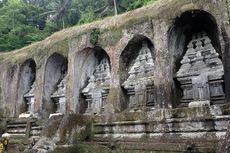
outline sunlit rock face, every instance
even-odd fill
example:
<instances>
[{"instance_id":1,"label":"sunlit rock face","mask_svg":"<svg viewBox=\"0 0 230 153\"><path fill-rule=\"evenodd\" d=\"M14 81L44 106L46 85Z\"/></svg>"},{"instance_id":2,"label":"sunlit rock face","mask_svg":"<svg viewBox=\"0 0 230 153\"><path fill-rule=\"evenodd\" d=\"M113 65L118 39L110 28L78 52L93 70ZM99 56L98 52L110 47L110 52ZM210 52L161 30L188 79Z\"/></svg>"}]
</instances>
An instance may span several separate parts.
<instances>
[{"instance_id":1,"label":"sunlit rock face","mask_svg":"<svg viewBox=\"0 0 230 153\"><path fill-rule=\"evenodd\" d=\"M123 87L126 89L129 96L129 108L133 109L137 109L142 107L145 106L154 106L154 81L153 77L154 73L154 62L150 49L149 49L146 41L143 41L142 44L142 48L141 48L137 57L135 60L134 64L130 67L130 69L128 73L129 75L127 79L123 84Z\"/></svg>"},{"instance_id":2,"label":"sunlit rock face","mask_svg":"<svg viewBox=\"0 0 230 153\"><path fill-rule=\"evenodd\" d=\"M51 95L51 97L54 101L57 107L56 113L65 114L66 110L66 78L65 76L57 86L57 90Z\"/></svg>"},{"instance_id":3,"label":"sunlit rock face","mask_svg":"<svg viewBox=\"0 0 230 153\"><path fill-rule=\"evenodd\" d=\"M86 113L92 114L90 113L96 114L100 113L104 111L104 105L106 104L106 100L109 92L111 76L110 64L108 58L106 57L104 57L96 68L94 73L93 74L90 78L88 84L82 91L82 92L86 97L86 101L88 105L86 111Z\"/></svg>"},{"instance_id":4,"label":"sunlit rock face","mask_svg":"<svg viewBox=\"0 0 230 153\"><path fill-rule=\"evenodd\" d=\"M180 83L183 91L182 103L189 103L189 106L198 105L204 103L209 105L211 101L212 102L219 102L224 101L225 94L223 88L223 74L224 76L223 64L219 57L219 55L214 48L209 38L206 33L198 33L193 35L192 39L187 46L188 48L181 62L182 65L176 75L176 76Z\"/></svg>"},{"instance_id":5,"label":"sunlit rock face","mask_svg":"<svg viewBox=\"0 0 230 153\"><path fill-rule=\"evenodd\" d=\"M31 115L33 115L35 112L35 100L36 102L35 95L35 80L32 85L30 90L24 95L24 97L26 100L28 109L27 112L28 113Z\"/></svg>"}]
</instances>

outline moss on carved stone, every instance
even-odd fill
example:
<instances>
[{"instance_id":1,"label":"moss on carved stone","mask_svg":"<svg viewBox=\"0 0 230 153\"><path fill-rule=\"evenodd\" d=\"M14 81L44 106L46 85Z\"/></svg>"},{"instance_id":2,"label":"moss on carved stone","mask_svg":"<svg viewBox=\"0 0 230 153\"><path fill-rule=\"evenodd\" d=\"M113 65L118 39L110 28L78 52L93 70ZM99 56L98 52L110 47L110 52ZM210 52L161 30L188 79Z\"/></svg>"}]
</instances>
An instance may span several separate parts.
<instances>
[{"instance_id":1,"label":"moss on carved stone","mask_svg":"<svg viewBox=\"0 0 230 153\"><path fill-rule=\"evenodd\" d=\"M74 145L70 147L66 148L57 148L51 153L121 153L120 151L114 150L111 149L105 146L100 145L96 145L82 144L77 144L79 145Z\"/></svg>"},{"instance_id":2,"label":"moss on carved stone","mask_svg":"<svg viewBox=\"0 0 230 153\"><path fill-rule=\"evenodd\" d=\"M59 127L60 133L59 131L61 143L66 143L70 141L73 141L74 143L78 141L83 141L91 139L92 133L91 134L92 128L91 122L90 118L85 117L87 116L79 115L70 114L66 116L65 116L62 121Z\"/></svg>"},{"instance_id":3,"label":"moss on carved stone","mask_svg":"<svg viewBox=\"0 0 230 153\"><path fill-rule=\"evenodd\" d=\"M117 103L118 97L118 89L114 87L110 88L110 89L107 99L107 103L109 103L115 105Z\"/></svg>"},{"instance_id":4,"label":"moss on carved stone","mask_svg":"<svg viewBox=\"0 0 230 153\"><path fill-rule=\"evenodd\" d=\"M62 147L64 148L59 147L55 149L52 153L166 153L165 151L157 151L139 150L125 150L118 148L113 148L106 146L91 144L77 144L79 145L75 145L68 147ZM180 152L175 152L171 151L170 153L178 153ZM170 152L166 152L168 153Z\"/></svg>"},{"instance_id":5,"label":"moss on carved stone","mask_svg":"<svg viewBox=\"0 0 230 153\"><path fill-rule=\"evenodd\" d=\"M5 132L7 125L7 123L5 119L1 118L0 119L0 133L1 133Z\"/></svg>"},{"instance_id":6,"label":"moss on carved stone","mask_svg":"<svg viewBox=\"0 0 230 153\"><path fill-rule=\"evenodd\" d=\"M95 28L91 30L90 37L90 43L95 46L97 45L98 39L100 34L100 30L101 29Z\"/></svg>"},{"instance_id":7,"label":"moss on carved stone","mask_svg":"<svg viewBox=\"0 0 230 153\"><path fill-rule=\"evenodd\" d=\"M223 105L220 107L223 114L224 115L230 115L230 105Z\"/></svg>"},{"instance_id":8,"label":"moss on carved stone","mask_svg":"<svg viewBox=\"0 0 230 153\"><path fill-rule=\"evenodd\" d=\"M46 123L43 129L41 134L43 135L41 136L52 137L56 134L56 133L61 122L62 118L62 116L53 116L53 117L46 121Z\"/></svg>"},{"instance_id":9,"label":"moss on carved stone","mask_svg":"<svg viewBox=\"0 0 230 153\"><path fill-rule=\"evenodd\" d=\"M175 118L188 118L199 117L203 116L201 117L211 118L212 116L210 112L210 108L208 107L198 107L196 108L181 108L173 109L172 112L172 117Z\"/></svg>"},{"instance_id":10,"label":"moss on carved stone","mask_svg":"<svg viewBox=\"0 0 230 153\"><path fill-rule=\"evenodd\" d=\"M118 114L117 113L115 117L116 119L114 120L119 121L135 121L140 120L138 121L143 120L145 120L146 117L144 112L124 112L126 111L123 112Z\"/></svg>"},{"instance_id":11,"label":"moss on carved stone","mask_svg":"<svg viewBox=\"0 0 230 153\"><path fill-rule=\"evenodd\" d=\"M101 33L101 37L100 37L98 42L100 46L113 46L122 38L123 34L122 29L118 28L110 28L103 30Z\"/></svg>"}]
</instances>

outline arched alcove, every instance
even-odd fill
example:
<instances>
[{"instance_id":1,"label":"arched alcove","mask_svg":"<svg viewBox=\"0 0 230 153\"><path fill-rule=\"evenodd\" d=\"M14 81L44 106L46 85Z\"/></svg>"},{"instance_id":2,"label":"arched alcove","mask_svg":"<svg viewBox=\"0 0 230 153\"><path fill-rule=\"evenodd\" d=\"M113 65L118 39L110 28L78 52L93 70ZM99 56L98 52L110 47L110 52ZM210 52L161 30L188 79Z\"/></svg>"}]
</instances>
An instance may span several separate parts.
<instances>
[{"instance_id":1,"label":"arched alcove","mask_svg":"<svg viewBox=\"0 0 230 153\"><path fill-rule=\"evenodd\" d=\"M66 76L68 68L68 62L66 58L62 55L57 53L53 53L48 59L45 67L44 80L44 86L43 93L44 91L43 98L43 110L46 116L47 115L53 113L54 113L57 111L57 107L53 100L51 98L51 94L52 94L56 91L58 87L57 86L63 79Z\"/></svg>"},{"instance_id":2,"label":"arched alcove","mask_svg":"<svg viewBox=\"0 0 230 153\"><path fill-rule=\"evenodd\" d=\"M28 106L27 101L24 97L25 94L29 92L32 87L32 85L35 81L36 77L36 64L34 60L32 59L28 59L20 66L19 73L19 82L18 91L17 106L16 110L17 114L18 115L22 113L24 113L28 111Z\"/></svg>"},{"instance_id":3,"label":"arched alcove","mask_svg":"<svg viewBox=\"0 0 230 153\"><path fill-rule=\"evenodd\" d=\"M182 66L181 62L187 52L189 48L196 50L197 50L196 40L201 41L198 43L201 43L201 47L206 48L208 47L204 46L205 45L211 45L212 48L219 54L218 58L222 60L221 48L219 38L219 34L217 24L214 17L210 14L207 12L200 10L191 10L193 11L188 11L183 13L180 17L176 18L174 23L170 29L169 28L168 37L168 44L169 50L172 54L174 63L173 66L173 71L174 81L173 90L174 92L172 97L173 101L173 105L174 107L179 106L187 106L188 104L192 99L188 99L183 102L181 100L184 94L182 88L181 89L181 84L176 77L177 73L181 67ZM193 42L194 46L191 46ZM206 59L202 60L205 61ZM204 44L207 43L209 44Z\"/></svg>"},{"instance_id":4,"label":"arched alcove","mask_svg":"<svg viewBox=\"0 0 230 153\"><path fill-rule=\"evenodd\" d=\"M154 52L154 47L152 42L146 37L142 35L135 35L128 43L122 52L120 56L119 71L120 78L120 82L122 87L121 89L120 100L121 110L128 108L132 109L138 109L138 107L144 108L147 106L155 106L155 99L153 76L155 56L153 50ZM133 106L138 105L140 106Z\"/></svg>"},{"instance_id":5,"label":"arched alcove","mask_svg":"<svg viewBox=\"0 0 230 153\"><path fill-rule=\"evenodd\" d=\"M98 91L98 84L100 87L100 80L98 83L97 76L97 71L101 71L100 68L103 64L104 59L106 59L107 66L109 63L109 73L110 71L110 60L108 55L102 48L98 47L93 47L95 48L86 48L76 54L75 58L74 67L74 90L73 88L74 94L74 101L75 111L78 113L85 113L88 108L89 101L93 102L92 101L92 98L96 102L97 100L93 98L93 97L91 89L91 86L94 86L97 93L93 95L99 94L99 97L101 97L101 91ZM90 82L96 83L94 84L96 85L91 85ZM98 113L98 110L94 110L97 111L93 113ZM105 76L100 76L103 77Z\"/></svg>"}]
</instances>

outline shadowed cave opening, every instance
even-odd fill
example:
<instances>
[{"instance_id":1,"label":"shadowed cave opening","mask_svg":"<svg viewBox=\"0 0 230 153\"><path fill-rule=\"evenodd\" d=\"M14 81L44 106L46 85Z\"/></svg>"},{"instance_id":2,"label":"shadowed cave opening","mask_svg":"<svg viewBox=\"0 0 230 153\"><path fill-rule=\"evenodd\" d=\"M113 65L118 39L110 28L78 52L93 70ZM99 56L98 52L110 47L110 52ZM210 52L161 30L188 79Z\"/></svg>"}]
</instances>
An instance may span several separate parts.
<instances>
[{"instance_id":1,"label":"shadowed cave opening","mask_svg":"<svg viewBox=\"0 0 230 153\"><path fill-rule=\"evenodd\" d=\"M152 58L153 56L153 62L155 56L153 50L154 52L154 48L153 44L146 36L142 35L135 35L128 43L122 52L120 56L119 71L121 88L120 99L120 104L121 110L123 110L127 108L129 108L130 103L130 99L131 99L128 92L124 87L124 82L128 79L129 75L128 73L133 65L134 65L144 44L142 43L146 43L146 47L150 50L151 54ZM143 98L139 98L143 100L140 101L146 101L143 99L147 99L142 97ZM153 86L152 84L151 86Z\"/></svg>"},{"instance_id":2,"label":"shadowed cave opening","mask_svg":"<svg viewBox=\"0 0 230 153\"><path fill-rule=\"evenodd\" d=\"M74 108L75 106L74 110L78 113L82 114L85 113L86 110L88 105L86 100L86 96L82 93L82 90L88 85L90 77L92 76L95 71L96 68L99 64L104 58L108 59L109 64L110 63L110 59L108 55L105 50L98 46L97 46L93 48L91 48L89 47L84 49L76 54L75 58L74 67Z\"/></svg>"},{"instance_id":3,"label":"shadowed cave opening","mask_svg":"<svg viewBox=\"0 0 230 153\"><path fill-rule=\"evenodd\" d=\"M181 99L183 95L182 90L180 87L180 84L175 77L177 72L181 66L181 61L186 52L188 43L192 40L192 36L197 33L205 32L210 39L211 39L211 43L217 52L220 56L220 59L222 59L221 48L220 46L219 35L217 24L215 18L210 14L204 11L198 10L194 10L192 11L188 11L183 13L180 17L176 18L174 23L172 27L170 29L168 33L168 41L169 51L174 54L173 55L173 76L174 80L172 88L172 92L173 107L182 107L187 106L187 104L183 104L181 103Z\"/></svg>"},{"instance_id":4,"label":"shadowed cave opening","mask_svg":"<svg viewBox=\"0 0 230 153\"><path fill-rule=\"evenodd\" d=\"M57 111L57 106L51 97L51 94L55 91L57 90L57 86L66 75L68 70L68 63L67 58L66 58L62 55L57 53L53 53L48 59L46 64L45 71L44 91L43 104L43 108L45 115L48 115Z\"/></svg>"},{"instance_id":5,"label":"shadowed cave opening","mask_svg":"<svg viewBox=\"0 0 230 153\"><path fill-rule=\"evenodd\" d=\"M19 70L19 80L18 97L17 102L18 104L16 112L17 115L27 112L28 110L27 100L23 97L31 88L31 87L34 82L36 78L36 64L34 60L32 59L28 59L22 64Z\"/></svg>"}]
</instances>

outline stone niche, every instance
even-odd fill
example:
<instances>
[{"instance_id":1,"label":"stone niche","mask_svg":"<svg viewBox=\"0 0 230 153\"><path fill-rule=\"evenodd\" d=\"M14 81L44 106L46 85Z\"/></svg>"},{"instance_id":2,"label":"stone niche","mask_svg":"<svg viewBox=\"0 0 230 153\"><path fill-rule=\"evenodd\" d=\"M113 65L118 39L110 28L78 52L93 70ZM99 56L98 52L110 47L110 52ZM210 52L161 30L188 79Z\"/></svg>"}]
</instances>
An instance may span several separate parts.
<instances>
[{"instance_id":1,"label":"stone niche","mask_svg":"<svg viewBox=\"0 0 230 153\"><path fill-rule=\"evenodd\" d=\"M28 108L27 113L31 115L33 115L35 112L35 100L36 102L35 95L35 83L36 85L35 80L32 85L30 90L24 95L24 97L26 100Z\"/></svg>"},{"instance_id":2,"label":"stone niche","mask_svg":"<svg viewBox=\"0 0 230 153\"><path fill-rule=\"evenodd\" d=\"M145 108L154 108L155 104L154 79L154 59L152 53L152 52L149 46L149 42L146 40L142 40L140 45L139 50L137 50L138 54L128 69L128 76L127 78L122 85L123 87L127 92L127 94L129 98L128 108L133 111L139 110Z\"/></svg>"},{"instance_id":3,"label":"stone niche","mask_svg":"<svg viewBox=\"0 0 230 153\"><path fill-rule=\"evenodd\" d=\"M98 114L103 112L104 110L104 105L106 104L106 100L109 92L110 86L111 76L111 72L109 59L106 55L105 58L104 56L98 65L97 65L93 74L90 78L88 82L88 84L82 91L82 92L86 97L87 108L85 113L88 114Z\"/></svg>"},{"instance_id":4,"label":"stone niche","mask_svg":"<svg viewBox=\"0 0 230 153\"><path fill-rule=\"evenodd\" d=\"M91 48L89 47L85 48L79 52L77 52L74 61L74 82L73 87L74 103L71 107L75 112L80 114L89 113L100 113L103 109L101 105L104 105L109 91L110 77L110 60L108 55L105 51L105 50L98 46L93 47L95 48Z\"/></svg>"},{"instance_id":5,"label":"stone niche","mask_svg":"<svg viewBox=\"0 0 230 153\"><path fill-rule=\"evenodd\" d=\"M19 78L18 99L17 112L17 114L20 116L29 116L34 114L35 93L35 87L36 69L36 64L34 60L32 59L27 59L22 65L20 69Z\"/></svg>"},{"instance_id":6,"label":"stone niche","mask_svg":"<svg viewBox=\"0 0 230 153\"><path fill-rule=\"evenodd\" d=\"M45 68L45 79L44 84L43 110L45 115L65 113L65 93L66 79L65 79L67 72L68 66L68 62L66 58L61 55L57 53L55 53L49 57Z\"/></svg>"},{"instance_id":7,"label":"stone niche","mask_svg":"<svg viewBox=\"0 0 230 153\"><path fill-rule=\"evenodd\" d=\"M223 64L212 44L210 39L205 32L200 32L202 33L197 33L192 36L192 39L187 46L187 50L181 62L182 65L176 75L176 77L179 81L181 85L183 92L183 96L181 100L182 103L189 103L190 107L202 105L210 105L210 102L217 103L223 102L225 98L224 90L223 85L223 74L224 76Z\"/></svg>"},{"instance_id":8,"label":"stone niche","mask_svg":"<svg viewBox=\"0 0 230 153\"><path fill-rule=\"evenodd\" d=\"M210 94L208 97L200 99L196 97L197 98L193 99L193 91L191 85L191 81L186 83L177 78L183 74L178 74L179 70L187 64L183 64L186 60L187 57L185 56L186 52L191 52L192 49L197 50L193 52L194 55L199 48L200 45L202 50L208 48L208 47L214 49L216 53L219 53L218 60L223 56L221 51L220 40L219 41L220 36L217 24L215 18L209 13L205 11L201 10L190 10L192 11L187 11L181 14L180 17L176 18L174 24L169 28L168 35L168 48L170 53L172 53L173 60L172 69L172 78L174 78L172 89L172 103L173 107L187 107L190 102L199 100L206 101L207 105L208 103L207 99L211 100L211 102L216 103L223 102L223 96L219 97L220 98L214 97L210 97ZM190 61L194 70L197 67L192 65L197 64L197 60L196 62L194 61ZM206 62L207 56L202 54L203 61ZM203 40L201 41L196 42L196 39ZM194 38L199 36L205 38ZM182 64L181 63L183 58L185 58ZM213 56L213 53L210 52L211 56ZM204 48L204 43L207 45ZM201 87L196 87L200 90ZM194 75L194 76L198 76L200 74ZM203 64L199 65L203 67ZM193 77L194 80L197 77ZM200 84L204 84L202 81ZM203 93L207 96L207 93ZM202 60L198 62L199 64ZM200 67L199 69L204 69ZM209 59L213 59L212 57ZM209 63L205 63L205 65ZM187 45L190 44L190 46ZM203 52L204 51L198 51Z\"/></svg>"},{"instance_id":9,"label":"stone niche","mask_svg":"<svg viewBox=\"0 0 230 153\"><path fill-rule=\"evenodd\" d=\"M54 102L57 107L56 114L65 114L66 112L66 75L60 82L57 86L57 90L51 95L51 99L52 98Z\"/></svg>"}]
</instances>

